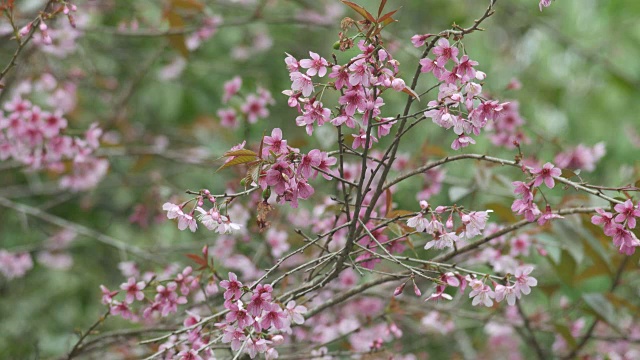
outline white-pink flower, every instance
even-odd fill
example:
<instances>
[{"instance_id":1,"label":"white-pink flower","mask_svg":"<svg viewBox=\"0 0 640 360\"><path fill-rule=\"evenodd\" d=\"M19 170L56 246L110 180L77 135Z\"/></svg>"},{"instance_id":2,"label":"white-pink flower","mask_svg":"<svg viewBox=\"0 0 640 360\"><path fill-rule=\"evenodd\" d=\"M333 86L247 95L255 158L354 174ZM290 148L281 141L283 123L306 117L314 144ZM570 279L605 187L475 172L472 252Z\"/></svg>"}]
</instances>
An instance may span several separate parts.
<instances>
[{"instance_id":1,"label":"white-pink flower","mask_svg":"<svg viewBox=\"0 0 640 360\"><path fill-rule=\"evenodd\" d=\"M307 75L312 76L319 75L317 76L321 77L325 76L327 72L327 68L329 65L326 59L322 58L318 54L313 52L309 52L311 59L304 59L299 62L300 67L307 69Z\"/></svg>"}]
</instances>

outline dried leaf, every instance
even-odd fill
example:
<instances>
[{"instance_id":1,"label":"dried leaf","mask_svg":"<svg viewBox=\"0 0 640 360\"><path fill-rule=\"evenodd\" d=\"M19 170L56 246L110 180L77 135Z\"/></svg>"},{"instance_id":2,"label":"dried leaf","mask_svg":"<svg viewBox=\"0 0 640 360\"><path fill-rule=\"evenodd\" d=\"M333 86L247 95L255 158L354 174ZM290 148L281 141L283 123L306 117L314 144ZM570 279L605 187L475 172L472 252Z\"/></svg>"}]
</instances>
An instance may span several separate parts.
<instances>
[{"instance_id":1,"label":"dried leaf","mask_svg":"<svg viewBox=\"0 0 640 360\"><path fill-rule=\"evenodd\" d=\"M196 0L172 0L172 5L174 8L178 8L191 9L198 10L200 11L204 9L205 5L202 3Z\"/></svg>"},{"instance_id":2,"label":"dried leaf","mask_svg":"<svg viewBox=\"0 0 640 360\"><path fill-rule=\"evenodd\" d=\"M386 218L391 219L398 217L415 214L414 213L413 211L403 210L392 210L387 213Z\"/></svg>"},{"instance_id":3,"label":"dried leaf","mask_svg":"<svg viewBox=\"0 0 640 360\"><path fill-rule=\"evenodd\" d=\"M401 91L411 96L419 101L420 101L420 99L417 93L410 88L408 87L406 87Z\"/></svg>"},{"instance_id":4,"label":"dried leaf","mask_svg":"<svg viewBox=\"0 0 640 360\"><path fill-rule=\"evenodd\" d=\"M170 45L179 52L182 56L186 58L189 54L189 50L186 46L184 34L170 34L172 35L167 35ZM164 17L168 22L171 29L179 29L184 28L185 24L183 19L174 9L170 9L164 13Z\"/></svg>"}]
</instances>

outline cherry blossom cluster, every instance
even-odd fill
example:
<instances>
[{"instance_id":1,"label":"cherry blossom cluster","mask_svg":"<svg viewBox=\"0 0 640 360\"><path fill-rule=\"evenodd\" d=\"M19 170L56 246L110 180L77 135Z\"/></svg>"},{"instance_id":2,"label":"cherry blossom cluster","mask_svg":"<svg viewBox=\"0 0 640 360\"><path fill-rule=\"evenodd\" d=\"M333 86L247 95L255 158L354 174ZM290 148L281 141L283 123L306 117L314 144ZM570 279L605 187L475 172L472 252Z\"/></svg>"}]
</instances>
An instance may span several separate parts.
<instances>
[{"instance_id":1,"label":"cherry blossom cluster","mask_svg":"<svg viewBox=\"0 0 640 360\"><path fill-rule=\"evenodd\" d=\"M235 103L237 105L218 110L217 114L220 119L220 123L223 127L232 128L237 128L239 125L239 113L250 124L256 123L258 119L268 118L269 114L268 105L273 105L275 102L268 90L259 87L255 94L252 93L245 96L240 91L242 84L242 78L237 76L224 84L224 92L222 100L223 104Z\"/></svg>"},{"instance_id":2,"label":"cherry blossom cluster","mask_svg":"<svg viewBox=\"0 0 640 360\"><path fill-rule=\"evenodd\" d=\"M407 220L407 225L415 229L419 232L424 232L433 236L433 240L426 243L424 248L429 249L433 248L437 249L452 248L461 240L467 240L481 234L486 225L489 214L493 210L467 212L454 206L452 207L439 206L432 210L427 201L423 200L420 203L421 211L415 216ZM454 215L458 217L462 226L456 229L454 222ZM448 212L449 214L448 218L443 221L443 216Z\"/></svg>"},{"instance_id":3,"label":"cherry blossom cluster","mask_svg":"<svg viewBox=\"0 0 640 360\"><path fill-rule=\"evenodd\" d=\"M346 336L351 350L358 352L369 352L381 349L385 343L402 337L403 333L399 326L391 320L385 322L371 323L371 319L378 317L385 312L385 300L375 296L365 294L336 308L329 312L322 312L307 319L305 328L296 328L294 334L299 341L308 341L318 344L326 344ZM309 303L310 306L317 306L331 299L334 294L334 290L349 290L356 284L358 275L352 269L347 269L340 276L337 281L331 284L330 288L319 292ZM310 354L320 356L326 354L326 348L322 346Z\"/></svg>"},{"instance_id":4,"label":"cherry blossom cluster","mask_svg":"<svg viewBox=\"0 0 640 360\"><path fill-rule=\"evenodd\" d=\"M75 137L63 134L69 124L60 109L52 112L44 111L40 107L21 97L16 97L4 105L5 113L0 112L0 161L11 159L27 166L33 170L39 170L46 169L63 175L60 180L60 186L74 191L86 190L96 186L106 173L108 168L108 160L97 158L93 153L100 145L99 141L103 131L94 122L82 137ZM70 172L65 167L66 161L71 161L72 165Z\"/></svg>"},{"instance_id":5,"label":"cherry blossom cluster","mask_svg":"<svg viewBox=\"0 0 640 360\"><path fill-rule=\"evenodd\" d=\"M229 280L220 281L220 287L224 288L224 306L228 311L223 322L215 325L223 332L222 343L230 343L232 351L238 351L242 349L253 359L258 353L264 353L267 359L278 359L278 353L273 346L281 344L285 341L283 334L291 333L292 324L302 325L305 320L303 315L307 312L306 307L297 304L293 301L288 302L285 306L278 305L272 295L273 289L271 285L258 284L251 290L242 284L234 273L229 273ZM250 293L250 298L243 302L242 298Z\"/></svg>"},{"instance_id":6,"label":"cherry blossom cluster","mask_svg":"<svg viewBox=\"0 0 640 360\"><path fill-rule=\"evenodd\" d=\"M526 220L533 222L538 217L538 224L542 226L549 221L555 218L562 218L562 216L555 214L551 211L551 207L547 204L544 214L542 213L534 202L534 190L539 187L543 183L550 189L554 188L555 184L554 177L559 177L563 171L547 161L541 168L535 168L528 170L535 178L528 182L516 181L511 184L515 187L513 194L520 195L520 199L516 199L513 203L511 209L515 212L524 216Z\"/></svg>"},{"instance_id":7,"label":"cherry blossom cluster","mask_svg":"<svg viewBox=\"0 0 640 360\"><path fill-rule=\"evenodd\" d=\"M629 198L625 203L614 205L615 215L602 209L596 209L598 215L594 215L591 219L592 224L603 226L605 235L612 237L613 243L620 252L627 255L631 255L635 252L636 248L640 246L640 241L632 230L636 228L637 223L636 218L640 218L640 207L637 203L635 206Z\"/></svg>"},{"instance_id":8,"label":"cherry blossom cluster","mask_svg":"<svg viewBox=\"0 0 640 360\"><path fill-rule=\"evenodd\" d=\"M202 24L198 29L187 37L185 41L186 46L189 50L193 51L200 47L202 43L208 40L215 35L218 30L219 26L222 25L223 21L222 17L215 15L211 16L207 16L203 19Z\"/></svg>"},{"instance_id":9,"label":"cherry blossom cluster","mask_svg":"<svg viewBox=\"0 0 640 360\"><path fill-rule=\"evenodd\" d=\"M282 136L282 129L274 128L270 136L264 136L261 156L268 161L269 165L261 171L264 175L259 178L258 184L264 190L276 192L278 203L288 202L294 208L298 208L298 199L308 199L314 192L314 188L308 183L308 179L315 178L320 172L325 179L330 180L335 174L330 167L337 163L336 159L317 149L313 149L306 154L300 153L299 149L290 147Z\"/></svg>"},{"instance_id":10,"label":"cherry blossom cluster","mask_svg":"<svg viewBox=\"0 0 640 360\"><path fill-rule=\"evenodd\" d=\"M60 1L59 8L54 10L47 14L41 14L37 19L30 22L24 26L18 31L18 35L23 38L29 35L35 26L37 26L40 34L40 42L46 45L51 45L53 42L50 30L44 19L49 19L56 14L61 13L67 17L69 25L74 29L76 26L76 21L73 14L77 11L77 6L68 1Z\"/></svg>"},{"instance_id":11,"label":"cherry blossom cluster","mask_svg":"<svg viewBox=\"0 0 640 360\"><path fill-rule=\"evenodd\" d=\"M491 121L495 121L508 103L500 103L495 100L486 100L481 97L482 85L472 80L484 80L486 74L473 68L479 64L465 55L458 58L459 50L456 43L452 46L446 38L440 38L432 51L436 60L426 57L420 60L421 72L426 73L431 73L441 82L437 99L428 102L428 110L424 112L424 116L431 119L436 124L446 129L452 129L458 137L452 143L451 148L456 150L476 143L470 135L479 135L481 130ZM416 35L411 39L417 47L423 46L431 34ZM453 65L449 71L446 66L450 61Z\"/></svg>"},{"instance_id":12,"label":"cherry blossom cluster","mask_svg":"<svg viewBox=\"0 0 640 360\"><path fill-rule=\"evenodd\" d=\"M366 141L367 135L365 131L371 119L378 128L378 137L386 136L396 121L391 118L380 118L381 108L385 103L381 95L387 89L402 91L406 89L404 80L398 77L398 63L385 48L379 48L362 40L356 45L361 52L353 57L344 65L332 64L316 53L310 51L310 58L298 60L289 53L285 60L292 84L291 89L282 92L289 97L288 106L297 108L300 115L296 118L296 124L305 128L310 136L313 132L314 126L321 126L327 122L337 126L344 125L357 131L353 136L353 148L364 147L370 148L378 140L373 134L369 134L369 142ZM328 87L340 91L339 103L340 107L337 114L333 114L321 101L323 93ZM316 91L316 84L313 79L327 76L334 81L324 84L317 84L323 89L319 92Z\"/></svg>"},{"instance_id":13,"label":"cherry blossom cluster","mask_svg":"<svg viewBox=\"0 0 640 360\"><path fill-rule=\"evenodd\" d=\"M504 278L504 284L497 283L487 275L479 278L474 274L463 276L458 273L448 272L440 275L439 280L439 284L435 286L435 291L424 301L452 300L452 296L444 291L449 287L459 288L458 289L462 295L465 291L466 287L469 286L471 290L469 294L469 298L473 298L472 305L476 306L480 304L490 307L493 306L493 300L499 303L506 299L508 304L511 306L515 305L516 299L520 299L523 294L528 295L531 291L531 287L537 286L537 280L529 274L533 271L533 266L527 265L523 265L515 268L514 275L508 272ZM406 284L406 282L395 289L394 296L401 294ZM413 282L415 295L421 297L421 292L415 282ZM487 285L487 280L491 281Z\"/></svg>"},{"instance_id":14,"label":"cherry blossom cluster","mask_svg":"<svg viewBox=\"0 0 640 360\"><path fill-rule=\"evenodd\" d=\"M183 230L188 229L194 233L197 229L198 225L197 220L199 220L208 230L215 231L221 234L229 233L240 229L240 225L231 221L230 217L228 213L223 215L215 197L211 195L211 192L207 189L203 189L197 197L179 205L168 202L163 205L163 210L167 211L167 219L178 219L178 229ZM207 210L203 208L206 199L211 204L211 208ZM189 212L184 210L192 201L194 204Z\"/></svg>"},{"instance_id":15,"label":"cherry blossom cluster","mask_svg":"<svg viewBox=\"0 0 640 360\"><path fill-rule=\"evenodd\" d=\"M178 306L188 303L187 297L192 293L200 289L200 277L193 274L193 269L188 266L176 274L172 274L173 267L159 275L152 272L146 272L141 276L135 267L130 264L124 263L123 273L130 275L127 282L120 284L120 290L112 291L102 284L100 288L102 293L102 303L110 308L110 315L117 315L134 322L142 319L150 323L156 318L167 316L178 311ZM214 282L209 282L204 288L205 296L214 295L218 290ZM158 280L158 275L167 279ZM150 286L157 283L154 289Z\"/></svg>"},{"instance_id":16,"label":"cherry blossom cluster","mask_svg":"<svg viewBox=\"0 0 640 360\"><path fill-rule=\"evenodd\" d=\"M530 143L530 139L526 136L522 130L522 126L525 124L525 120L521 116L519 110L519 103L516 101L512 101L503 105L503 109L493 121L487 125L487 130L491 130L493 131L489 136L493 144L497 146L502 146L508 149L515 149L517 145Z\"/></svg>"},{"instance_id":17,"label":"cherry blossom cluster","mask_svg":"<svg viewBox=\"0 0 640 360\"><path fill-rule=\"evenodd\" d=\"M27 252L13 253L4 249L0 249L0 273L9 280L22 277L26 274L26 272L33 268L33 261L30 254Z\"/></svg>"},{"instance_id":18,"label":"cherry blossom cluster","mask_svg":"<svg viewBox=\"0 0 640 360\"><path fill-rule=\"evenodd\" d=\"M580 144L574 148L569 149L557 155L554 159L556 165L561 168L574 169L590 172L594 171L597 163L606 153L606 151L604 143L600 142L591 147Z\"/></svg>"}]
</instances>

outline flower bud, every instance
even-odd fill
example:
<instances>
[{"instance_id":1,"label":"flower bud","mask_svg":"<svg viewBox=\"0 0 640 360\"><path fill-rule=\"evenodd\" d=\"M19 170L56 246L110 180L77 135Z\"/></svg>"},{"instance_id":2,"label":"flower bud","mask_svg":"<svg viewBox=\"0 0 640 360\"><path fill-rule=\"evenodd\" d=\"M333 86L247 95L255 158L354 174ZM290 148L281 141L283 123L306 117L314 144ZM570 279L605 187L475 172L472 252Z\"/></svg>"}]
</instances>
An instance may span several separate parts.
<instances>
[{"instance_id":1,"label":"flower bud","mask_svg":"<svg viewBox=\"0 0 640 360\"><path fill-rule=\"evenodd\" d=\"M284 341L284 337L281 335L274 335L271 340L273 341L274 345L279 345L283 343Z\"/></svg>"},{"instance_id":2,"label":"flower bud","mask_svg":"<svg viewBox=\"0 0 640 360\"><path fill-rule=\"evenodd\" d=\"M402 293L404 288L406 284L407 283L403 283L403 284L397 287L394 291L393 296L397 296L401 294Z\"/></svg>"},{"instance_id":3,"label":"flower bud","mask_svg":"<svg viewBox=\"0 0 640 360\"><path fill-rule=\"evenodd\" d=\"M31 31L32 27L32 23L30 23L28 24L19 30L19 36L22 37L26 36Z\"/></svg>"}]
</instances>

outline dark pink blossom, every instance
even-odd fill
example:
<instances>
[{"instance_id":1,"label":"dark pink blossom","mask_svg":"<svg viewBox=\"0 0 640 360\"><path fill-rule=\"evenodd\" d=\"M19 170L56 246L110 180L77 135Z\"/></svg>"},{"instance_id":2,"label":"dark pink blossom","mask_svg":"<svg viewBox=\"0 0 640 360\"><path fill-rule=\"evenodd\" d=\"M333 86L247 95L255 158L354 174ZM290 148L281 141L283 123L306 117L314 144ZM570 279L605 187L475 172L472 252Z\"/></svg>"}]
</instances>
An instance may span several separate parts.
<instances>
[{"instance_id":1,"label":"dark pink blossom","mask_svg":"<svg viewBox=\"0 0 640 360\"><path fill-rule=\"evenodd\" d=\"M224 294L224 300L236 299L240 299L242 295L242 283L238 281L235 273L230 272L228 275L230 280L224 280L220 282L220 286L226 290Z\"/></svg>"},{"instance_id":2,"label":"dark pink blossom","mask_svg":"<svg viewBox=\"0 0 640 360\"><path fill-rule=\"evenodd\" d=\"M457 61L457 58L459 50L455 47L451 47L447 39L442 38L437 41L437 46L432 49L433 54L437 56L436 60L437 64L441 67L445 65L448 60L452 60Z\"/></svg>"},{"instance_id":3,"label":"dark pink blossom","mask_svg":"<svg viewBox=\"0 0 640 360\"><path fill-rule=\"evenodd\" d=\"M231 323L237 320L238 327L243 328L250 326L254 323L254 319L246 310L242 308L236 303L231 303L226 307L231 311L226 315L225 319L227 323ZM241 302L238 303L241 304Z\"/></svg>"},{"instance_id":4,"label":"dark pink blossom","mask_svg":"<svg viewBox=\"0 0 640 360\"><path fill-rule=\"evenodd\" d=\"M120 287L122 290L126 291L126 297L125 299L126 303L131 304L136 300L140 301L144 299L144 294L142 291L146 285L143 281L137 283L134 277L129 278L127 283L123 283Z\"/></svg>"},{"instance_id":5,"label":"dark pink blossom","mask_svg":"<svg viewBox=\"0 0 640 360\"><path fill-rule=\"evenodd\" d=\"M277 155L285 154L289 153L287 144L287 140L283 140L281 128L276 128L272 130L271 136L265 136L263 142L262 156L265 157L269 156L270 152L272 152Z\"/></svg>"},{"instance_id":6,"label":"dark pink blossom","mask_svg":"<svg viewBox=\"0 0 640 360\"><path fill-rule=\"evenodd\" d=\"M261 328L265 330L272 326L273 326L275 330L280 330L285 327L287 316L281 309L279 305L272 303L265 305L265 312L260 323Z\"/></svg>"},{"instance_id":7,"label":"dark pink blossom","mask_svg":"<svg viewBox=\"0 0 640 360\"><path fill-rule=\"evenodd\" d=\"M631 200L626 200L623 204L619 204L615 205L614 210L618 213L614 220L619 223L627 222L628 228L632 229L636 227L636 217L640 217L640 209L636 206L634 206Z\"/></svg>"}]
</instances>

